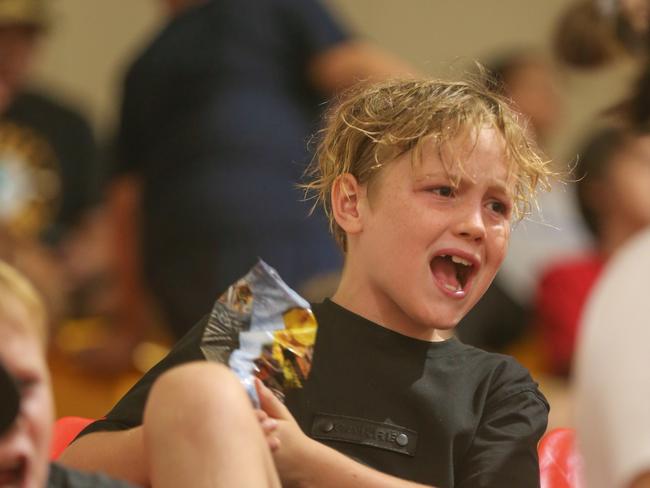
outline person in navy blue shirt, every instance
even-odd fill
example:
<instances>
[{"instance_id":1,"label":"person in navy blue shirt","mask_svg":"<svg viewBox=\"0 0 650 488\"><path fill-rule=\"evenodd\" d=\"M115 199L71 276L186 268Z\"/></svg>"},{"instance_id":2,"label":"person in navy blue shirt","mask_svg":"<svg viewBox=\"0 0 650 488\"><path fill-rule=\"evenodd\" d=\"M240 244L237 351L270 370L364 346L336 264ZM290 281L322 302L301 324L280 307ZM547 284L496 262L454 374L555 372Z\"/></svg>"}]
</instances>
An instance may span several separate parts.
<instances>
[{"instance_id":1,"label":"person in navy blue shirt","mask_svg":"<svg viewBox=\"0 0 650 488\"><path fill-rule=\"evenodd\" d=\"M363 42L352 39L317 0L224 0L204 2L188 0L182 8L170 1L170 10L180 10L133 63L126 75L110 197L120 238L120 275L128 310L136 310L142 302L135 290L143 281L149 287L175 335L179 337L210 307L217 295L261 257L276 267L290 285L299 288L315 277L338 271L342 258L328 234L327 224L320 214L308 218L309 208L296 186L310 158L308 139L316 128L326 98L362 78L381 78L408 70L403 63ZM136 317L123 321L136 329L142 321ZM141 221L137 222L133 208L140 208Z\"/></svg>"}]
</instances>

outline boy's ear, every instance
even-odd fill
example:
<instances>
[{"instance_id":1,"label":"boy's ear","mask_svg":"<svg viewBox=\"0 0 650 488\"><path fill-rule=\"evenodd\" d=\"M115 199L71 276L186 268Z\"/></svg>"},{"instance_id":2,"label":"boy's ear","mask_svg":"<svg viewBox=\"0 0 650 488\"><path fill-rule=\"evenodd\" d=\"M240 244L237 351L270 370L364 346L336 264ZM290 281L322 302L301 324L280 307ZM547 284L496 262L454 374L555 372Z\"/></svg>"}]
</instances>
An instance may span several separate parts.
<instances>
[{"instance_id":1,"label":"boy's ear","mask_svg":"<svg viewBox=\"0 0 650 488\"><path fill-rule=\"evenodd\" d=\"M365 198L365 187L359 184L356 178L351 173L345 173L337 178L332 187L331 195L332 213L338 225L348 234L357 234L363 229L361 217L362 213L360 208L362 199Z\"/></svg>"}]
</instances>

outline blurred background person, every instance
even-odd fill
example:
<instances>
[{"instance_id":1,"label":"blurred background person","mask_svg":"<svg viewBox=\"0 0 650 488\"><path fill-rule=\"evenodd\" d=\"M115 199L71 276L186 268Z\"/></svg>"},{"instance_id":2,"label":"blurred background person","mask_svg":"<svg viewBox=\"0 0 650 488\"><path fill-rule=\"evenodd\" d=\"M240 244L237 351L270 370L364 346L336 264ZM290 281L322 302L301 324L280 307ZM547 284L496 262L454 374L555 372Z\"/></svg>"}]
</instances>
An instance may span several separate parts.
<instances>
[{"instance_id":1,"label":"blurred background person","mask_svg":"<svg viewBox=\"0 0 650 488\"><path fill-rule=\"evenodd\" d=\"M338 271L342 260L321 215L308 216L310 206L296 186L311 155L306 144L317 126L326 99L359 80L407 73L411 68L367 44L353 39L317 0L232 0L190 1L169 3L170 20L130 66L125 79L109 201L112 210L121 289L124 293L123 333L125 350L136 341L145 319L145 290L150 290L165 322L178 338L203 314L209 311L218 294L247 270L259 256L275 267L290 285L304 290L308 283ZM320 289L321 296L330 290Z\"/></svg>"},{"instance_id":2,"label":"blurred background person","mask_svg":"<svg viewBox=\"0 0 650 488\"><path fill-rule=\"evenodd\" d=\"M579 448L583 458L585 481L588 488L650 488L650 356L647 352L650 328L650 230L644 230L619 249L607 265L587 304L582 323L576 360L575 383L575 417Z\"/></svg>"},{"instance_id":3,"label":"blurred background person","mask_svg":"<svg viewBox=\"0 0 650 488\"><path fill-rule=\"evenodd\" d=\"M650 223L650 133L637 131L624 127L605 127L593 134L578 152L579 157L575 172L578 204L586 224L595 237L596 249L551 264L543 273L536 293L534 321L542 339L545 369L556 375L567 376L570 372L577 335L584 305L608 258L617 252L627 241Z\"/></svg>"},{"instance_id":4,"label":"blurred background person","mask_svg":"<svg viewBox=\"0 0 650 488\"><path fill-rule=\"evenodd\" d=\"M51 329L50 363L55 371L54 380L55 388L63 387L64 393L57 396L57 405L78 406L108 397L112 400L111 385L85 376L89 362L81 363L77 354L79 350L90 350L81 357L91 358L109 334L99 334L97 324L108 322L117 302L112 286L109 253L100 185L102 170L92 129L84 116L66 102L45 82L34 82L35 71L47 49L49 38L57 24L51 0L0 0L0 257L26 274L44 296ZM76 327L82 323L93 327Z\"/></svg>"},{"instance_id":5,"label":"blurred background person","mask_svg":"<svg viewBox=\"0 0 650 488\"><path fill-rule=\"evenodd\" d=\"M569 4L559 20L554 38L554 48L558 59L570 66L585 69L592 69L601 67L623 57L635 57L642 60L648 51L648 27L650 19L650 3L646 0L578 0Z\"/></svg>"},{"instance_id":6,"label":"blurred background person","mask_svg":"<svg viewBox=\"0 0 650 488\"><path fill-rule=\"evenodd\" d=\"M49 0L1 0L0 5L0 254L26 272L45 295L53 322L59 322L68 312L68 292L78 286L65 264L77 261L76 266L84 267L82 256L67 254L67 243L72 235L77 235L98 201L98 170L94 137L91 128L83 116L53 95L31 85L30 75L40 47L51 24Z\"/></svg>"},{"instance_id":7,"label":"blurred background person","mask_svg":"<svg viewBox=\"0 0 650 488\"><path fill-rule=\"evenodd\" d=\"M650 417L647 407L650 401L650 370L645 338L649 330L650 313L648 297L650 286L647 272L650 268L650 224L646 220L646 225L623 245L618 247L606 266L588 300L580 323L573 375L574 389L574 416L578 439L578 446L584 460L584 479L588 487L640 488L650 487ZM647 132L650 127L650 62L645 67L634 88L633 95L615 109L616 115L622 115L639 131ZM639 208L647 216L650 212L648 185L650 174L650 158L646 157L641 169L645 174L639 183L629 184L626 190L635 195L637 201L645 201L645 206ZM629 204L634 198L627 197L623 200Z\"/></svg>"}]
</instances>

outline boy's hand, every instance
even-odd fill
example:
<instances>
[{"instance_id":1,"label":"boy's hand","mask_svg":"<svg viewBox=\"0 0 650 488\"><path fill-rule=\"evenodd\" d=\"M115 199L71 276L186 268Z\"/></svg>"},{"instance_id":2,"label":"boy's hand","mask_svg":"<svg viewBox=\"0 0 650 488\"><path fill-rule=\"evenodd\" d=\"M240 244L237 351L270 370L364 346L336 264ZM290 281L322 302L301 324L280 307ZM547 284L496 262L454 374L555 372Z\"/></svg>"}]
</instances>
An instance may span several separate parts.
<instances>
[{"instance_id":1,"label":"boy's hand","mask_svg":"<svg viewBox=\"0 0 650 488\"><path fill-rule=\"evenodd\" d=\"M277 442L276 447L271 447L271 443L269 442L274 458L275 464L284 486L301 486L307 475L303 470L309 467L309 462L306 461L313 446L318 443L305 435L285 405L260 381L256 379L256 386L262 411L272 420L277 421L271 435Z\"/></svg>"},{"instance_id":2,"label":"boy's hand","mask_svg":"<svg viewBox=\"0 0 650 488\"><path fill-rule=\"evenodd\" d=\"M262 382L256 379L256 387L260 401L261 409L272 419L277 420L277 425L271 434L279 440L279 445L274 449L272 448L275 465L284 487L298 488L304 486L350 488L368 487L377 488L428 488L423 485L400 479L369 468L318 442L305 435L289 411Z\"/></svg>"},{"instance_id":3,"label":"boy's hand","mask_svg":"<svg viewBox=\"0 0 650 488\"><path fill-rule=\"evenodd\" d=\"M274 433L276 430L278 425L278 421L268 416L268 415L264 410L257 409L255 411L258 421L266 439L270 450L273 452L279 447L280 443L279 439Z\"/></svg>"}]
</instances>

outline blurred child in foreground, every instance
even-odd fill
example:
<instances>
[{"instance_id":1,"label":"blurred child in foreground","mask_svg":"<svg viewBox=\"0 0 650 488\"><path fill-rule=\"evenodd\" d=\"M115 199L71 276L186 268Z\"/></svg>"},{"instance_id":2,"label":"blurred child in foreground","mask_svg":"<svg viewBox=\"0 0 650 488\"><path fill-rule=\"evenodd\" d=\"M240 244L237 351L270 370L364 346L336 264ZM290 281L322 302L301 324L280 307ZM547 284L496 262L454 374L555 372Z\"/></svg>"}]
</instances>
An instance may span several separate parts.
<instances>
[{"instance_id":1,"label":"blurred child in foreground","mask_svg":"<svg viewBox=\"0 0 650 488\"><path fill-rule=\"evenodd\" d=\"M126 488L133 485L97 474L83 473L49 462L50 446L54 413L48 373L45 362L46 316L42 301L28 281L10 266L0 260L0 396L2 400L0 411L0 486L8 488ZM184 375L192 374L192 365L185 365L164 375L156 385L149 403L155 414L148 415L145 432L147 463L155 487L212 486L211 481L197 466L209 464L219 471L219 486L279 486L270 454L264 442L264 432L270 432L276 425L266 415L256 416L247 406L248 400L237 382L223 367L210 364L212 377L222 377L221 398L209 404L214 414L209 422L201 422L201 433L211 432L207 442L202 442L192 423L178 415L166 415L170 410L174 412L174 398ZM169 462L171 436L183 435L190 457L182 459L183 449L179 446L171 452L176 462ZM239 434L248 439L257 439L263 447L256 451L239 440ZM236 429L238 436L231 436L230 441L217 434L222 429Z\"/></svg>"},{"instance_id":2,"label":"blurred child in foreground","mask_svg":"<svg viewBox=\"0 0 650 488\"><path fill-rule=\"evenodd\" d=\"M47 335L46 313L42 301L29 282L14 269L0 260L0 362L10 380L3 385L8 391L2 391L2 402L6 404L13 403L15 407L12 418L7 419L6 431L0 433L0 485L10 487L41 488L47 486L55 488L96 486L119 488L128 484L110 480L103 476L81 474L55 464L49 465L49 453L52 423L54 418L53 406L48 373L45 361L45 347Z\"/></svg>"}]
</instances>

